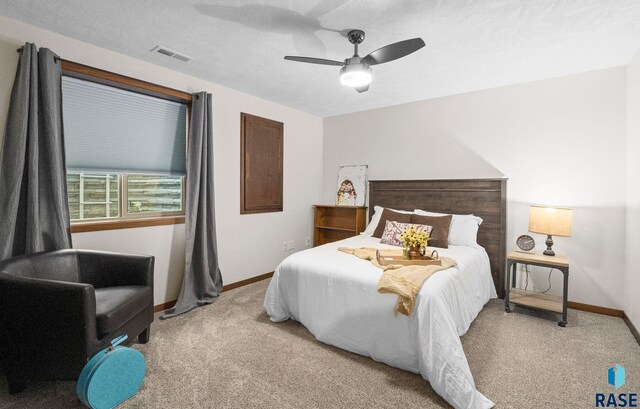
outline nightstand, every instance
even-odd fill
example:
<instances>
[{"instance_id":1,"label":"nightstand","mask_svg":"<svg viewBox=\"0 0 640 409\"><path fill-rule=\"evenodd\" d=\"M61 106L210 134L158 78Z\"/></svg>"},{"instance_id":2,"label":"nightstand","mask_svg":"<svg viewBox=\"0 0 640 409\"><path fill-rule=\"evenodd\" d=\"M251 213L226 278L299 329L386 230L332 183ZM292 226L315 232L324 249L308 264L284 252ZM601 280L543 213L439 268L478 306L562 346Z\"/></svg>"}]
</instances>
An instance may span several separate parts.
<instances>
[{"instance_id":1,"label":"nightstand","mask_svg":"<svg viewBox=\"0 0 640 409\"><path fill-rule=\"evenodd\" d=\"M355 236L364 231L366 226L366 213L367 207L361 206L314 205L314 246L317 246Z\"/></svg>"},{"instance_id":2,"label":"nightstand","mask_svg":"<svg viewBox=\"0 0 640 409\"><path fill-rule=\"evenodd\" d=\"M565 255L547 256L540 253L526 253L513 251L507 257L506 293L505 302L505 311L509 313L512 312L510 303L517 305L549 311L562 314L562 320L558 322L558 326L565 327L567 323L568 285L569 271L569 260ZM558 270L563 273L564 277L563 293L562 297L516 288L516 273L518 264L538 266Z\"/></svg>"}]
</instances>

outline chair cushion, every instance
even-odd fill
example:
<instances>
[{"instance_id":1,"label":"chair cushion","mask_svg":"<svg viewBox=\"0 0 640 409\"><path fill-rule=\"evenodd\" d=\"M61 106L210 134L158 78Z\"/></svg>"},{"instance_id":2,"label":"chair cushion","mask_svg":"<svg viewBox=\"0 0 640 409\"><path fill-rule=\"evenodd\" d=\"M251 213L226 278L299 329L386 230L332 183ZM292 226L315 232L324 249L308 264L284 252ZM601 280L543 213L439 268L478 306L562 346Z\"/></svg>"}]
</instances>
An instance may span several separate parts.
<instances>
[{"instance_id":1,"label":"chair cushion","mask_svg":"<svg viewBox=\"0 0 640 409\"><path fill-rule=\"evenodd\" d=\"M98 335L102 337L116 330L152 304L152 291L150 286L120 286L118 287L110 287L95 289L96 303L96 316Z\"/></svg>"}]
</instances>

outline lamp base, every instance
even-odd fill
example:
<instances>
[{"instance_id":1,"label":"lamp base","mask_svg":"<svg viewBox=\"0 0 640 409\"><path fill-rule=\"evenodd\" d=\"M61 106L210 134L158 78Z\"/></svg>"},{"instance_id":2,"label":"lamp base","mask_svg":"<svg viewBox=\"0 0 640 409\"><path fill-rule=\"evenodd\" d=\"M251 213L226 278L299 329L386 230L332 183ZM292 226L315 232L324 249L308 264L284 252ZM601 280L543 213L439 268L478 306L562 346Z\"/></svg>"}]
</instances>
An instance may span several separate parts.
<instances>
[{"instance_id":1,"label":"lamp base","mask_svg":"<svg viewBox=\"0 0 640 409\"><path fill-rule=\"evenodd\" d=\"M551 256L555 256L555 252L552 249L553 244L552 236L550 235L548 235L546 240L545 243L547 247L547 248L543 253L544 255Z\"/></svg>"}]
</instances>

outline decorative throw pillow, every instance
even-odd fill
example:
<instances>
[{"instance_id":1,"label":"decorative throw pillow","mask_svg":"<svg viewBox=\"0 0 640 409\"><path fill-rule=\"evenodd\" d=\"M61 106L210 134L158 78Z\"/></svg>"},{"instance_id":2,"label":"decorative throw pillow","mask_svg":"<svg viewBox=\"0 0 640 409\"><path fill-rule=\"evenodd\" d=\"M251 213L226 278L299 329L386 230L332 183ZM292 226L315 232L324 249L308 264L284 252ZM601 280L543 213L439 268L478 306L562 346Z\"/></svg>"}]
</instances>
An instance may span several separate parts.
<instances>
[{"instance_id":1,"label":"decorative throw pillow","mask_svg":"<svg viewBox=\"0 0 640 409\"><path fill-rule=\"evenodd\" d=\"M404 243L400 236L407 228L414 227L418 231L424 231L429 237L432 231L432 226L417 224L406 223L402 223L394 221L387 221L386 223L384 232L381 239L381 243L390 245L403 247Z\"/></svg>"},{"instance_id":2,"label":"decorative throw pillow","mask_svg":"<svg viewBox=\"0 0 640 409\"><path fill-rule=\"evenodd\" d=\"M374 206L374 212L371 217L370 221L365 230L361 234L365 236L372 236L379 224L381 216L385 208L378 206ZM410 214L413 212L408 211L404 211L392 209L389 210L405 214Z\"/></svg>"},{"instance_id":3,"label":"decorative throw pillow","mask_svg":"<svg viewBox=\"0 0 640 409\"><path fill-rule=\"evenodd\" d=\"M449 245L456 245L472 247L477 247L477 235L479 227L482 223L483 219L472 214L464 215L453 214L449 231L448 242ZM432 216L444 216L447 214L429 212L417 209L413 212L417 215Z\"/></svg>"},{"instance_id":4,"label":"decorative throw pillow","mask_svg":"<svg viewBox=\"0 0 640 409\"><path fill-rule=\"evenodd\" d=\"M415 224L424 224L432 226L431 239L428 244L431 247L448 248L448 240L450 225L451 225L452 215L440 216L425 216L413 214L411 220Z\"/></svg>"},{"instance_id":5,"label":"decorative throw pillow","mask_svg":"<svg viewBox=\"0 0 640 409\"><path fill-rule=\"evenodd\" d=\"M411 223L411 213L402 213L388 209L389 208L384 208L382 213L377 227L372 235L374 237L381 238L386 226L386 221L396 221L402 223Z\"/></svg>"}]
</instances>

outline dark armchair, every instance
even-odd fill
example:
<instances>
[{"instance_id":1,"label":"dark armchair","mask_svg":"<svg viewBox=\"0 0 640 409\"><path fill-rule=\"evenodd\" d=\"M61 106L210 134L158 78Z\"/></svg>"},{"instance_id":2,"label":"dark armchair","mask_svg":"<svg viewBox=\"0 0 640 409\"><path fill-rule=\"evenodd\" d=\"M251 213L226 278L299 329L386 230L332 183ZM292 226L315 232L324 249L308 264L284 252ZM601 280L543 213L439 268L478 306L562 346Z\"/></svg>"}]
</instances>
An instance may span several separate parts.
<instances>
[{"instance_id":1,"label":"dark armchair","mask_svg":"<svg viewBox=\"0 0 640 409\"><path fill-rule=\"evenodd\" d=\"M84 250L62 250L15 257L0 262L0 367L7 377L10 393L20 392L29 380L76 380L87 361L96 353L109 345L111 340L119 335L126 334L131 341L137 337L140 343L148 343L153 315L153 285L154 257L130 255Z\"/></svg>"}]
</instances>

